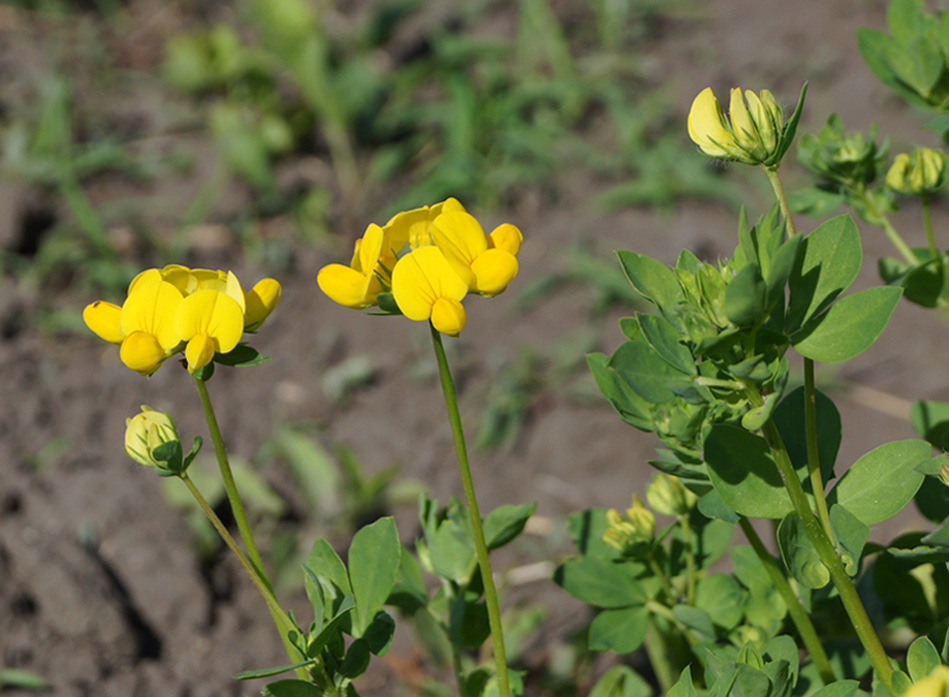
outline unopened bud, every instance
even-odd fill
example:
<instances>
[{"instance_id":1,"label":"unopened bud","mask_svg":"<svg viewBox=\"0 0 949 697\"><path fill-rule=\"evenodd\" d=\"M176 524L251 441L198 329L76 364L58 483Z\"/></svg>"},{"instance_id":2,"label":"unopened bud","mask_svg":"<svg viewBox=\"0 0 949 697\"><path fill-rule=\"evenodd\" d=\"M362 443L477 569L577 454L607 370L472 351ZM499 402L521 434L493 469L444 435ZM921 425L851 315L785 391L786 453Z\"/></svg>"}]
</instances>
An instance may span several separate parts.
<instances>
[{"instance_id":1,"label":"unopened bud","mask_svg":"<svg viewBox=\"0 0 949 697\"><path fill-rule=\"evenodd\" d=\"M644 507L636 494L634 494L632 506L626 512L625 518L615 509L607 510L606 517L609 527L604 533L602 538L604 543L623 553L632 553L633 549L641 544L648 543L652 540L655 528L655 517L653 513Z\"/></svg>"},{"instance_id":2,"label":"unopened bud","mask_svg":"<svg viewBox=\"0 0 949 697\"><path fill-rule=\"evenodd\" d=\"M694 506L697 500L696 495L686 488L679 478L668 475L663 472L654 477L646 492L647 501L655 512L672 517L686 516Z\"/></svg>"},{"instance_id":3,"label":"unopened bud","mask_svg":"<svg viewBox=\"0 0 949 697\"><path fill-rule=\"evenodd\" d=\"M655 528L655 515L643 505L637 494L633 493L632 502L631 507L627 509L626 514L629 519L631 524L638 534L645 538L652 538Z\"/></svg>"},{"instance_id":4,"label":"unopened bud","mask_svg":"<svg viewBox=\"0 0 949 697\"><path fill-rule=\"evenodd\" d=\"M762 164L775 165L783 153L779 151L784 133L784 112L769 90L762 90L760 96L749 90L744 92L739 88L732 89L729 102L730 115L725 116L718 101L710 88L706 88L694 100L688 119L688 126L690 137L706 155L751 164Z\"/></svg>"},{"instance_id":5,"label":"unopened bud","mask_svg":"<svg viewBox=\"0 0 949 697\"><path fill-rule=\"evenodd\" d=\"M194 446L187 456L183 457L182 446L174 424L170 416L163 412L158 412L143 404L142 412L126 420L125 451L135 461L142 465L156 469L157 473L162 476L179 475L185 471L201 447L201 439L196 436Z\"/></svg>"},{"instance_id":6,"label":"unopened bud","mask_svg":"<svg viewBox=\"0 0 949 697\"><path fill-rule=\"evenodd\" d=\"M914 195L928 194L936 191L944 185L946 178L946 157L943 152L924 148L917 148L910 154L902 153L896 156L886 176L886 183L888 187L901 194Z\"/></svg>"},{"instance_id":7,"label":"unopened bud","mask_svg":"<svg viewBox=\"0 0 949 697\"><path fill-rule=\"evenodd\" d=\"M944 485L949 486L949 461L941 467L939 477Z\"/></svg>"}]
</instances>

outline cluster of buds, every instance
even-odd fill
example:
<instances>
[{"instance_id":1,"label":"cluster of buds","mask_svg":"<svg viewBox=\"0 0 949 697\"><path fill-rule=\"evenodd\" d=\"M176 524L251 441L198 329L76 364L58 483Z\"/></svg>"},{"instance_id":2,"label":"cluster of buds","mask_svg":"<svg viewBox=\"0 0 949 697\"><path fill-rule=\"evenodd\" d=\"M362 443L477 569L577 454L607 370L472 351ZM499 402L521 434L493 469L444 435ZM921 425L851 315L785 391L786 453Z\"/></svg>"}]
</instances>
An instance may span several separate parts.
<instances>
[{"instance_id":1,"label":"cluster of buds","mask_svg":"<svg viewBox=\"0 0 949 697\"><path fill-rule=\"evenodd\" d=\"M514 225L502 224L487 235L476 219L468 213L456 199L450 198L443 202L397 214L383 227L371 223L362 238L357 240L350 266L331 264L321 269L317 279L320 287L333 301L352 309L363 309L378 305L383 311L395 314L400 313L415 321L430 320L437 331L456 337L465 326L466 316L461 300L470 293L491 297L503 292L518 273L517 257L522 241L521 232Z\"/></svg>"},{"instance_id":2,"label":"cluster of buds","mask_svg":"<svg viewBox=\"0 0 949 697\"><path fill-rule=\"evenodd\" d=\"M802 136L798 151L798 160L806 169L832 183L851 187L858 186L868 186L876 179L881 165L885 159L888 145L886 141L879 148L876 142L876 125L872 126L867 133L845 131L840 117L833 113L817 135L809 134Z\"/></svg>"},{"instance_id":3,"label":"cluster of buds","mask_svg":"<svg viewBox=\"0 0 949 697\"><path fill-rule=\"evenodd\" d=\"M655 515L644 506L638 496L634 492L631 507L627 509L624 517L615 509L607 510L606 519L610 526L604 533L602 538L604 543L625 554L632 554L636 548L641 545L651 543L654 535L656 522Z\"/></svg>"},{"instance_id":4,"label":"cluster of buds","mask_svg":"<svg viewBox=\"0 0 949 697\"><path fill-rule=\"evenodd\" d=\"M725 115L711 88L706 88L694 99L688 118L688 129L690 137L699 147L703 153L711 157L770 167L777 167L793 139L803 102L804 91L792 117L785 123L783 110L769 90L762 90L759 96L750 90L732 89L729 107L729 116Z\"/></svg>"},{"instance_id":5,"label":"cluster of buds","mask_svg":"<svg viewBox=\"0 0 949 697\"><path fill-rule=\"evenodd\" d=\"M280 298L281 288L278 282L269 278L261 280L249 291L244 291L233 272L207 269L191 269L174 263L161 269L154 268L144 271L134 278L129 287L127 299L121 307L104 301L97 301L84 308L83 317L88 327L102 339L120 346L120 357L124 364L144 376L153 374L168 357L184 350L189 372L194 373L211 362L216 354L226 354L236 347L243 333L256 331L275 308Z\"/></svg>"},{"instance_id":6,"label":"cluster of buds","mask_svg":"<svg viewBox=\"0 0 949 697\"><path fill-rule=\"evenodd\" d=\"M933 150L926 148L914 148L911 154L902 153L896 156L886 176L886 185L891 189L900 194L921 196L931 194L943 187L946 181L947 162L945 153L940 150Z\"/></svg>"},{"instance_id":7,"label":"cluster of buds","mask_svg":"<svg viewBox=\"0 0 949 697\"><path fill-rule=\"evenodd\" d=\"M697 496L683 485L680 479L663 473L655 475L646 492L647 501L654 511L663 515L674 517L687 516L697 503Z\"/></svg>"},{"instance_id":8,"label":"cluster of buds","mask_svg":"<svg viewBox=\"0 0 949 697\"><path fill-rule=\"evenodd\" d=\"M183 456L182 445L173 421L167 413L155 411L143 404L141 413L126 420L125 451L135 461L144 466L154 468L160 476L179 476L185 472L200 449L202 442L199 436L195 438L194 445L190 452Z\"/></svg>"}]
</instances>

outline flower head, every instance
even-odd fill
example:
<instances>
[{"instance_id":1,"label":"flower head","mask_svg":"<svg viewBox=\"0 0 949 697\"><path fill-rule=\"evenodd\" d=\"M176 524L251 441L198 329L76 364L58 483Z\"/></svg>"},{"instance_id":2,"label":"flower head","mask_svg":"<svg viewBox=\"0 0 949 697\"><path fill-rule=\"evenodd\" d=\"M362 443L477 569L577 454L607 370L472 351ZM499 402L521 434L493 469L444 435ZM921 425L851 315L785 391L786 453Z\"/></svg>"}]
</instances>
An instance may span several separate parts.
<instances>
[{"instance_id":1,"label":"flower head","mask_svg":"<svg viewBox=\"0 0 949 697\"><path fill-rule=\"evenodd\" d=\"M690 137L707 156L751 164L777 166L793 138L803 101L804 91L792 117L786 125L783 111L770 91L764 90L758 95L747 89L744 94L740 88L733 88L730 96L729 117L725 115L711 88L706 88L694 99L688 118L688 129Z\"/></svg>"},{"instance_id":2,"label":"flower head","mask_svg":"<svg viewBox=\"0 0 949 697\"><path fill-rule=\"evenodd\" d=\"M940 150L933 150L926 148L915 148L911 154L902 153L897 155L886 176L886 183L888 187L901 194L923 195L935 192L945 184L947 165L946 155Z\"/></svg>"},{"instance_id":3,"label":"flower head","mask_svg":"<svg viewBox=\"0 0 949 697\"><path fill-rule=\"evenodd\" d=\"M374 305L378 294L384 290L383 279L389 275L385 268L380 268L385 236L382 228L374 224L370 224L363 237L356 242L353 257L349 267L338 264L331 264L324 267L318 273L317 282L323 292L336 302L350 309L362 309Z\"/></svg>"}]
</instances>

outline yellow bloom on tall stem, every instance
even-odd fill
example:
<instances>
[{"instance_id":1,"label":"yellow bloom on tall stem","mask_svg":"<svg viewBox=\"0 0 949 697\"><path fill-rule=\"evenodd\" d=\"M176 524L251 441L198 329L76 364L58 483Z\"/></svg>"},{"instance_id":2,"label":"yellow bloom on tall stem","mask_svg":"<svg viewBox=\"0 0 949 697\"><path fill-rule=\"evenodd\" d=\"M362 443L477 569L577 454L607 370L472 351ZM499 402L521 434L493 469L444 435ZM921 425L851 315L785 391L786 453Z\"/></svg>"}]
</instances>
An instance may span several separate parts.
<instances>
[{"instance_id":1,"label":"yellow bloom on tall stem","mask_svg":"<svg viewBox=\"0 0 949 697\"><path fill-rule=\"evenodd\" d=\"M377 294L384 290L381 279L387 277L389 272L386 268L380 267L385 236L382 228L374 224L370 224L362 238L356 242L353 258L349 267L339 264L329 264L319 271L317 281L322 291L334 301L350 309L361 309L375 305Z\"/></svg>"},{"instance_id":2,"label":"yellow bloom on tall stem","mask_svg":"<svg viewBox=\"0 0 949 697\"><path fill-rule=\"evenodd\" d=\"M433 223L432 234L436 244L457 274L467 283L469 291L491 298L503 292L519 271L516 255L519 250L522 238L519 230L511 224L503 225L493 232L491 237L486 237L481 226L474 217L464 212L449 211L441 214Z\"/></svg>"},{"instance_id":3,"label":"yellow bloom on tall stem","mask_svg":"<svg viewBox=\"0 0 949 697\"><path fill-rule=\"evenodd\" d=\"M407 318L417 321L430 320L437 331L456 337L465 326L466 314L461 301L468 293L468 284L457 275L438 247L422 246L400 259L393 272L392 285L393 296L399 308Z\"/></svg>"},{"instance_id":4,"label":"yellow bloom on tall stem","mask_svg":"<svg viewBox=\"0 0 949 697\"><path fill-rule=\"evenodd\" d=\"M193 374L199 369L210 363L216 353L228 353L237 346L244 329L244 312L240 305L229 295L215 290L203 289L196 291L183 300L174 317L174 330L181 341L187 342L185 353L189 372Z\"/></svg>"}]
</instances>

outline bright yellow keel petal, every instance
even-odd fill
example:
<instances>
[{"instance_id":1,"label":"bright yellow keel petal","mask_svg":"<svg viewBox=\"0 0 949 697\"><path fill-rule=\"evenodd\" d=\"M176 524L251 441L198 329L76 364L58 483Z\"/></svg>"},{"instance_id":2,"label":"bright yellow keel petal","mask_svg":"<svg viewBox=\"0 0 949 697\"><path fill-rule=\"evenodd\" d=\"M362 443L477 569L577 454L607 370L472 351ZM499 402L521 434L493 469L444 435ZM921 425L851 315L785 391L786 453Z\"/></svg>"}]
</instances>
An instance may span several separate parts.
<instances>
[{"instance_id":1,"label":"bright yellow keel petal","mask_svg":"<svg viewBox=\"0 0 949 697\"><path fill-rule=\"evenodd\" d=\"M121 317L122 307L103 301L96 301L85 308L83 312L83 319L87 326L99 337L113 344L121 344L125 336L121 328Z\"/></svg>"}]
</instances>

